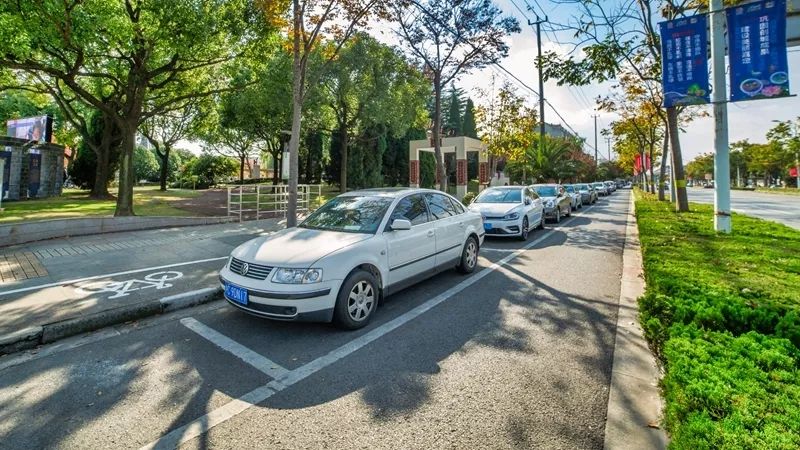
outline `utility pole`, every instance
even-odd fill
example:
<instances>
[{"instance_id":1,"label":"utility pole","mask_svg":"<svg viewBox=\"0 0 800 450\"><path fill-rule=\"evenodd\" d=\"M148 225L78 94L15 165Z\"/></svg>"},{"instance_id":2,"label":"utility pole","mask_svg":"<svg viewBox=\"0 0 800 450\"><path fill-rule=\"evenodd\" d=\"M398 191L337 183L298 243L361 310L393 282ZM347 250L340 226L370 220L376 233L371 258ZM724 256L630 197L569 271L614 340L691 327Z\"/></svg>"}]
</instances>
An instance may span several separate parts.
<instances>
[{"instance_id":1,"label":"utility pole","mask_svg":"<svg viewBox=\"0 0 800 450\"><path fill-rule=\"evenodd\" d=\"M543 68L542 61L541 34L541 24L547 22L549 18L540 19L537 13L535 22L528 21L528 25L536 25L537 41L537 51L538 57L537 61L538 67L539 95L539 109L540 131L540 145L544 145L545 133L545 121L544 104L545 100L544 93Z\"/></svg>"},{"instance_id":2,"label":"utility pole","mask_svg":"<svg viewBox=\"0 0 800 450\"><path fill-rule=\"evenodd\" d=\"M594 146L595 154L594 158L596 167L598 164L598 139L597 124L597 120L599 116L595 114L595 115L591 116L594 118Z\"/></svg>"},{"instance_id":3,"label":"utility pole","mask_svg":"<svg viewBox=\"0 0 800 450\"><path fill-rule=\"evenodd\" d=\"M712 71L712 92L713 114L715 126L714 131L714 145L715 149L714 164L714 173L720 175L716 177L714 204L715 213L714 220L714 227L717 232L727 233L731 232L729 143L726 96L725 47L724 25L725 15L723 0L710 0L711 18L711 49Z\"/></svg>"},{"instance_id":4,"label":"utility pole","mask_svg":"<svg viewBox=\"0 0 800 450\"><path fill-rule=\"evenodd\" d=\"M609 163L612 159L611 156L611 142L612 138L608 136L605 138L607 142L607 147L608 157Z\"/></svg>"}]
</instances>

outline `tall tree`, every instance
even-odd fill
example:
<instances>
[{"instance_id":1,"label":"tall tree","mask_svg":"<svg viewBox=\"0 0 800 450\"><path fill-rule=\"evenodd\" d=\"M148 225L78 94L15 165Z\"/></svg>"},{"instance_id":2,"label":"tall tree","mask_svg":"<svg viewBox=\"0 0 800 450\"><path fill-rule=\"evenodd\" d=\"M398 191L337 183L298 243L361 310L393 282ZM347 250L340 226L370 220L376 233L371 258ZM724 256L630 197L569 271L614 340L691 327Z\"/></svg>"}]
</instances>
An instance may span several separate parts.
<instances>
[{"instance_id":1,"label":"tall tree","mask_svg":"<svg viewBox=\"0 0 800 450\"><path fill-rule=\"evenodd\" d=\"M365 34L359 34L343 47L337 60L329 65L323 77L323 85L328 95L329 105L334 112L340 163L340 173L339 182L342 193L348 189L348 152L352 135L359 130L373 129L372 137L376 139L385 133L375 133L375 127L380 126L382 130L396 136L404 134L409 127L419 123L424 113L424 100L429 91L421 74L408 63L402 55Z\"/></svg>"},{"instance_id":2,"label":"tall tree","mask_svg":"<svg viewBox=\"0 0 800 450\"><path fill-rule=\"evenodd\" d=\"M194 98L186 102L180 109L153 116L146 120L140 125L139 130L152 145L159 160L160 168L159 173L160 191L166 191L169 172L170 153L178 142L188 138L196 133L198 125L205 115L202 109L204 104Z\"/></svg>"},{"instance_id":3,"label":"tall tree","mask_svg":"<svg viewBox=\"0 0 800 450\"><path fill-rule=\"evenodd\" d=\"M521 32L518 21L512 17L503 17L499 8L490 0L412 0L398 3L394 11L394 20L398 26L397 32L412 55L420 60L433 85L434 97L434 108L432 134L437 175L442 190L446 190L447 182L443 156L441 150L442 113L441 97L443 88L465 73L497 62L507 56L509 48L505 38L512 33Z\"/></svg>"},{"instance_id":4,"label":"tall tree","mask_svg":"<svg viewBox=\"0 0 800 450\"><path fill-rule=\"evenodd\" d=\"M185 2L180 0L127 0L116 2L85 2L77 0L45 3L33 0L0 3L0 30L0 65L15 70L35 74L48 86L70 93L81 102L100 111L114 123L121 135L121 165L115 216L133 215L133 194L134 172L132 162L138 126L145 120L173 109L189 98L208 96L217 91L215 80L224 77L220 65L240 55L253 37L264 31L264 25L252 12L251 3L246 0ZM5 34L10 30L26 30L22 33Z\"/></svg>"},{"instance_id":5,"label":"tall tree","mask_svg":"<svg viewBox=\"0 0 800 450\"><path fill-rule=\"evenodd\" d=\"M453 84L449 93L448 103L449 103L448 111L443 124L443 132L445 136L462 136L463 132L462 128L463 124L463 112L464 107L463 94L463 90L457 89Z\"/></svg>"},{"instance_id":6,"label":"tall tree","mask_svg":"<svg viewBox=\"0 0 800 450\"><path fill-rule=\"evenodd\" d=\"M571 53L566 56L547 51L543 56L544 78L558 80L558 84L581 85L615 79L624 68L637 77L640 83L660 90L661 58L660 38L655 26L660 16L666 19L673 19L696 11L703 12L707 6L706 2L678 0L661 0L657 2L634 0L620 3L597 0L562 0L562 3L573 6L578 11L566 27L573 30L578 41L575 46L583 51L583 55L577 57ZM665 121L672 158L672 165L675 176L677 196L676 211L688 211L688 202L679 135L680 129L680 109L673 107L658 111Z\"/></svg>"},{"instance_id":7,"label":"tall tree","mask_svg":"<svg viewBox=\"0 0 800 450\"><path fill-rule=\"evenodd\" d=\"M478 132L475 119L475 106L473 100L470 98L468 98L465 106L462 125L461 129L464 136L477 139L478 137Z\"/></svg>"},{"instance_id":8,"label":"tall tree","mask_svg":"<svg viewBox=\"0 0 800 450\"><path fill-rule=\"evenodd\" d=\"M288 25L292 51L292 102L291 131L289 143L289 172L287 218L287 227L294 227L297 222L297 188L299 176L299 151L301 135L302 112L309 90L318 80L315 76L308 77L309 59L317 52L321 39L325 36L329 37L333 42L320 57L323 63L336 58L342 47L353 34L359 26L366 26L367 16L385 2L381 0L354 0L345 2L336 0L291 0L291 20ZM272 18L282 15L281 9L275 7L275 2L263 0L259 3L267 16Z\"/></svg>"}]
</instances>

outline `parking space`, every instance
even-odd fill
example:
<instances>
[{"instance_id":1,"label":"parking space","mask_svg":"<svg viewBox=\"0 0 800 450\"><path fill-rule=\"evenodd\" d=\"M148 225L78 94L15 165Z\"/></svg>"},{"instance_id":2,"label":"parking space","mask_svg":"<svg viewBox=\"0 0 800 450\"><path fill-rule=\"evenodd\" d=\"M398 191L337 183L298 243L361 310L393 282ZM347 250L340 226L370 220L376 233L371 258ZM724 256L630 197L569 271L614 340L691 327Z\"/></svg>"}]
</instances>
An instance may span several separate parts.
<instances>
[{"instance_id":1,"label":"parking space","mask_svg":"<svg viewBox=\"0 0 800 450\"><path fill-rule=\"evenodd\" d=\"M512 446L578 448L601 448L610 373L628 195L623 192L585 209L573 219L532 234L527 242L503 239L486 239L476 272L468 277L449 271L387 298L368 327L349 333L328 325L275 322L252 317L224 305L196 309L163 318L147 326L0 369L0 436L10 448L55 446L72 447L127 447L184 445L188 448L295 447L434 447L445 442L451 447ZM71 416L61 427L47 428L48 419ZM124 286L103 292L118 296Z\"/></svg>"}]
</instances>

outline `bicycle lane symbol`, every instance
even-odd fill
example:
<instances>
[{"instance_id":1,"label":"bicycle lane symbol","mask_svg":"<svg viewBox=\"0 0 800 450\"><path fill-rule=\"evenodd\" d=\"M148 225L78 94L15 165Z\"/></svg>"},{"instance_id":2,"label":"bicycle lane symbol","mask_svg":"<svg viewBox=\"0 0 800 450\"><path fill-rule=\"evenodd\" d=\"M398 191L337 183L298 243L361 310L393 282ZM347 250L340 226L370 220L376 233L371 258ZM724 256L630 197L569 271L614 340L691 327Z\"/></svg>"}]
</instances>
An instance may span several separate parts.
<instances>
[{"instance_id":1,"label":"bicycle lane symbol","mask_svg":"<svg viewBox=\"0 0 800 450\"><path fill-rule=\"evenodd\" d=\"M173 281L183 277L183 273L178 271L163 271L149 274L142 279L135 279L123 281L96 281L87 283L75 289L76 293L86 295L101 293L113 293L106 299L113 299L128 296L132 292L141 290L154 288L158 290L169 288L174 285L168 281Z\"/></svg>"}]
</instances>

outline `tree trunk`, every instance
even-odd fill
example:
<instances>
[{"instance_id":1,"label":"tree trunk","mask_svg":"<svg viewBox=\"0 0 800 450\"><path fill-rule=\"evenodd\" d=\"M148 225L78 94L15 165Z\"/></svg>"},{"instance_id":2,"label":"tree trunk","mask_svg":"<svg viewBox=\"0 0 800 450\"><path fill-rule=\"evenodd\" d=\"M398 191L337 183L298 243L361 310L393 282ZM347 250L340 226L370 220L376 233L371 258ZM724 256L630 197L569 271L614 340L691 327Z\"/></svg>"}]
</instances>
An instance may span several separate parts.
<instances>
[{"instance_id":1,"label":"tree trunk","mask_svg":"<svg viewBox=\"0 0 800 450\"><path fill-rule=\"evenodd\" d=\"M272 153L273 161L273 185L277 185L278 184L280 179L279 154L281 152L275 152L277 153Z\"/></svg>"},{"instance_id":2,"label":"tree trunk","mask_svg":"<svg viewBox=\"0 0 800 450\"><path fill-rule=\"evenodd\" d=\"M240 155L240 164L239 177L239 181L240 185L243 185L244 176L244 172L245 162L246 156L242 155Z\"/></svg>"},{"instance_id":3,"label":"tree trunk","mask_svg":"<svg viewBox=\"0 0 800 450\"><path fill-rule=\"evenodd\" d=\"M650 168L649 166L650 174L650 178L651 182L650 191L652 194L656 194L656 190L654 174L654 169L653 165L654 161L654 149L652 143L649 146L649 150ZM659 180L659 184L663 182L663 180Z\"/></svg>"},{"instance_id":4,"label":"tree trunk","mask_svg":"<svg viewBox=\"0 0 800 450\"><path fill-rule=\"evenodd\" d=\"M108 190L109 170L110 149L107 147L103 148L101 147L98 152L95 152L96 156L96 160L95 179L93 187L90 193L90 198L97 199L108 199L112 197Z\"/></svg>"},{"instance_id":5,"label":"tree trunk","mask_svg":"<svg viewBox=\"0 0 800 450\"><path fill-rule=\"evenodd\" d=\"M661 165L659 173L658 196L659 201L665 201L665 185L664 181L666 169L668 150L668 140L665 135L662 145Z\"/></svg>"},{"instance_id":6,"label":"tree trunk","mask_svg":"<svg viewBox=\"0 0 800 450\"><path fill-rule=\"evenodd\" d=\"M344 193L347 192L347 179L348 157L349 134L346 124L342 123L339 130L340 136L340 159L341 163L340 172L340 192Z\"/></svg>"},{"instance_id":7,"label":"tree trunk","mask_svg":"<svg viewBox=\"0 0 800 450\"><path fill-rule=\"evenodd\" d=\"M127 216L134 216L133 201L134 170L133 161L133 156L135 148L135 143L136 125L132 125L139 122L136 120L128 124L123 129L123 135L121 149L121 154L119 182L116 207L114 217Z\"/></svg>"},{"instance_id":8,"label":"tree trunk","mask_svg":"<svg viewBox=\"0 0 800 450\"><path fill-rule=\"evenodd\" d=\"M434 77L435 102L434 117L434 121L432 135L434 142L434 152L436 163L436 176L439 181L439 189L446 193L447 189L447 181L441 145L440 133L441 125L441 73L436 73Z\"/></svg>"},{"instance_id":9,"label":"tree trunk","mask_svg":"<svg viewBox=\"0 0 800 450\"><path fill-rule=\"evenodd\" d=\"M169 163L169 158L170 148L165 145L163 154L157 152L159 155L161 160L160 181L160 191L167 191L167 182Z\"/></svg>"},{"instance_id":10,"label":"tree trunk","mask_svg":"<svg viewBox=\"0 0 800 450\"><path fill-rule=\"evenodd\" d=\"M303 100L304 80L303 72L305 68L301 56L301 39L302 15L303 11L300 4L300 0L293 0L293 77L292 100L292 115L291 134L289 144L289 168L287 216L287 229L297 226L297 210L298 160L301 119L301 112Z\"/></svg>"},{"instance_id":11,"label":"tree trunk","mask_svg":"<svg viewBox=\"0 0 800 450\"><path fill-rule=\"evenodd\" d=\"M672 107L667 109L668 133L671 145L672 163L672 169L674 174L676 189L676 212L687 212L689 211L685 177L684 172L679 136L678 115L676 108Z\"/></svg>"}]
</instances>

